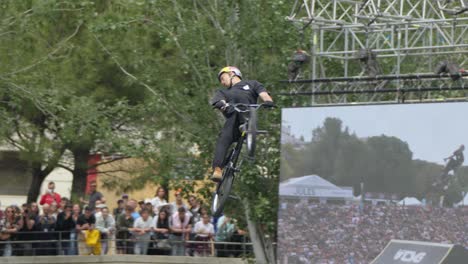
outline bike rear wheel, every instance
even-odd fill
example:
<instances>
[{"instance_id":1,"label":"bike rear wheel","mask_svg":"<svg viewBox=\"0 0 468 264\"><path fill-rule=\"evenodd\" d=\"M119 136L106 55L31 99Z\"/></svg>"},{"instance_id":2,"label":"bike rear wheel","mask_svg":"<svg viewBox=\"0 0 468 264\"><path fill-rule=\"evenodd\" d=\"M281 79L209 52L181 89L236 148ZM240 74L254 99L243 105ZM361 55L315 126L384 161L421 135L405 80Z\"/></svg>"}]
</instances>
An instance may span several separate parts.
<instances>
[{"instance_id":1,"label":"bike rear wheel","mask_svg":"<svg viewBox=\"0 0 468 264\"><path fill-rule=\"evenodd\" d=\"M234 171L232 167L227 167L224 172L222 180L218 183L215 194L214 194L212 202L212 212L214 217L219 217L222 213L226 202L229 197L234 179Z\"/></svg>"},{"instance_id":2,"label":"bike rear wheel","mask_svg":"<svg viewBox=\"0 0 468 264\"><path fill-rule=\"evenodd\" d=\"M248 155L250 158L254 158L255 154L256 145L257 127L257 113L255 110L251 110L253 111L250 111L250 116L248 122L248 128L246 132L247 133L246 137L247 151Z\"/></svg>"}]
</instances>

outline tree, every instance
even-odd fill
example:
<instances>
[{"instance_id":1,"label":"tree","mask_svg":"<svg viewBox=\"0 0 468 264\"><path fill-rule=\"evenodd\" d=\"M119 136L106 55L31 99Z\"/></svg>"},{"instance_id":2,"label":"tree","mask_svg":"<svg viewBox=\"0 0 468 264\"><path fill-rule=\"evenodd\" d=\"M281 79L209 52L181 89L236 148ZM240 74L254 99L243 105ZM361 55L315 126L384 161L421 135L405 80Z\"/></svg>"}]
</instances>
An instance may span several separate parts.
<instances>
[{"instance_id":1,"label":"tree","mask_svg":"<svg viewBox=\"0 0 468 264\"><path fill-rule=\"evenodd\" d=\"M0 38L1 46L0 57L4 63L0 66L3 85L10 83L26 88L25 100L35 102L33 109L37 113L46 105L47 136L52 136L51 140L65 148L73 164L58 164L72 170L75 176L73 191L78 194L84 191L83 179L88 167L86 156L95 151L118 152L125 156L139 157L145 160L147 167L138 173L138 177L127 182L110 182L108 186L115 188L137 188L147 181L167 183L169 179L202 179L209 166L215 139L219 129L221 120L207 103L217 86L216 71L228 64L240 66L246 78L261 80L268 89L286 75L286 58L292 45L289 26L282 18L289 12L289 5L281 1L194 1L190 2L170 1L66 1L5 1L1 17L12 18L0 26L3 32L15 32L13 38ZM276 213L276 197L270 198L264 194L263 181L268 178L268 192L276 192L279 166L277 138L279 134L274 132L263 144L268 160L252 167L252 173L245 176L249 188L239 189L239 195L254 206L246 206L250 220L263 223L272 238L275 231L271 223ZM279 130L279 113L273 111L265 120L269 131ZM114 110L119 113L117 117L109 116ZM45 104L45 93L51 104ZM13 111L5 111L14 119ZM25 124L32 125L28 120L24 119ZM266 176L258 177L260 171ZM119 109L119 103L126 106Z\"/></svg>"}]
</instances>

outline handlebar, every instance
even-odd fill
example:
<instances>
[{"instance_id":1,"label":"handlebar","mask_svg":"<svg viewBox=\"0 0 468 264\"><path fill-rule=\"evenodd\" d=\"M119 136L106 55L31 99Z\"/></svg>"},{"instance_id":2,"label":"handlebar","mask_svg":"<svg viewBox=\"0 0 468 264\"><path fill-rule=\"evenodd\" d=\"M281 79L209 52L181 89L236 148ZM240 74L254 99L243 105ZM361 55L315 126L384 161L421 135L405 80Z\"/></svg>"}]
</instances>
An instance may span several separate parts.
<instances>
[{"instance_id":1,"label":"handlebar","mask_svg":"<svg viewBox=\"0 0 468 264\"><path fill-rule=\"evenodd\" d=\"M265 104L249 104L237 103L232 105L237 112L247 112L251 111L252 108L256 110L262 107L265 107Z\"/></svg>"}]
</instances>

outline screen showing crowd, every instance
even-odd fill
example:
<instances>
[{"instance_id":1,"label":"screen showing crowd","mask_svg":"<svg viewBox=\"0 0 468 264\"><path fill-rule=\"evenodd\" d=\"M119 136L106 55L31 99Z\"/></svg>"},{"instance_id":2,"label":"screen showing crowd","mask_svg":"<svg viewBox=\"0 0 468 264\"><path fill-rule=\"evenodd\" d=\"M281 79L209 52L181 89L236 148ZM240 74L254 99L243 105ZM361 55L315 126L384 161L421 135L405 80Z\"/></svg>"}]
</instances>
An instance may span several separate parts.
<instances>
[{"instance_id":1,"label":"screen showing crowd","mask_svg":"<svg viewBox=\"0 0 468 264\"><path fill-rule=\"evenodd\" d=\"M280 198L278 226L278 263L371 263L392 239L423 241L461 245L468 249L468 168L464 163L464 145L467 141L468 124L463 123L463 113L468 110L468 103L433 103L427 104L338 106L334 107L292 108L282 110Z\"/></svg>"}]
</instances>

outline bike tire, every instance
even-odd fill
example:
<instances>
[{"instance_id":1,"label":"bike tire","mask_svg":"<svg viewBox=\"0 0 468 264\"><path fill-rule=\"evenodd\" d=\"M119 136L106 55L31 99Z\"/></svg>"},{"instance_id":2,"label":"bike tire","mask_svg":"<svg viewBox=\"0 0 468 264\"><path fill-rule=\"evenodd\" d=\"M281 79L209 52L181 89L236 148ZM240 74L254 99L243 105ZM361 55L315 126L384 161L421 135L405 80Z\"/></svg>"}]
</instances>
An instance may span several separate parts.
<instances>
[{"instance_id":1,"label":"bike tire","mask_svg":"<svg viewBox=\"0 0 468 264\"><path fill-rule=\"evenodd\" d=\"M256 110L251 110L250 112L250 116L248 122L248 128L246 132L247 133L246 137L247 151L249 157L253 159L255 155L256 144L257 128L257 114Z\"/></svg>"},{"instance_id":2,"label":"bike tire","mask_svg":"<svg viewBox=\"0 0 468 264\"><path fill-rule=\"evenodd\" d=\"M226 169L222 179L221 182L218 183L215 194L214 194L212 202L212 213L214 217L219 217L222 213L226 202L229 197L232 187L234 179L234 170L230 167L226 168Z\"/></svg>"}]
</instances>

